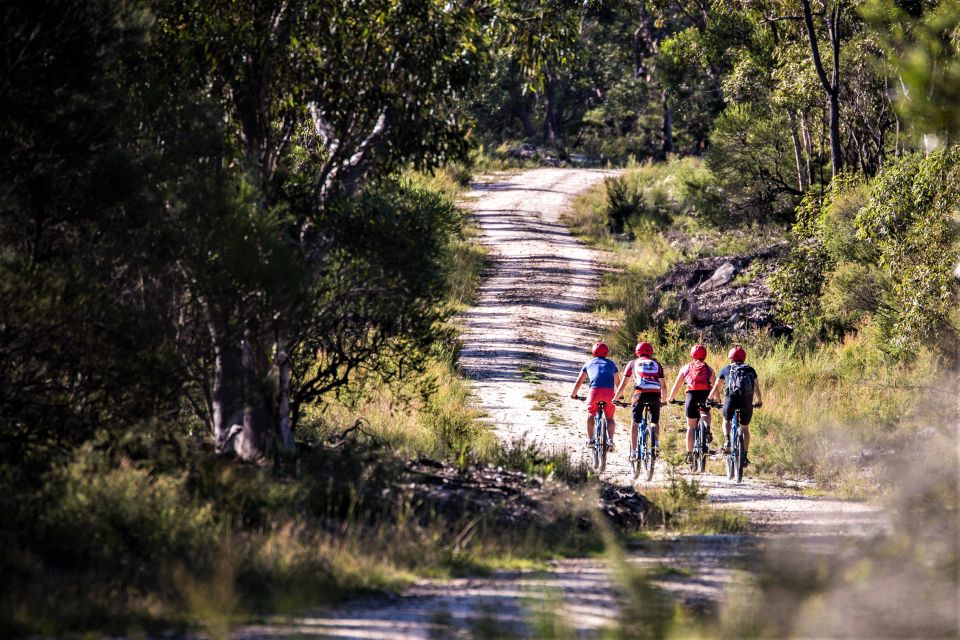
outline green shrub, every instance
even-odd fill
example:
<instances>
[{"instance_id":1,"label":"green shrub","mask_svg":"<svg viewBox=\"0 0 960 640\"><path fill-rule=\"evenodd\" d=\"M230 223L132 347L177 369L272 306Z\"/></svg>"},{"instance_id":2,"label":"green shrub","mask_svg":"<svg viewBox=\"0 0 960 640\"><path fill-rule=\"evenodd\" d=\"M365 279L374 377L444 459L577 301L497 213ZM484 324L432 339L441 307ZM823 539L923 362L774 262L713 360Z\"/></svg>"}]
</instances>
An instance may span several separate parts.
<instances>
[{"instance_id":1,"label":"green shrub","mask_svg":"<svg viewBox=\"0 0 960 640\"><path fill-rule=\"evenodd\" d=\"M200 560L210 541L216 539L219 531L210 505L195 505L187 490L187 474L155 475L122 459L119 466L113 467L96 453L86 450L60 472L55 473L52 485L54 493L49 498L50 507L43 515L42 535L51 561L65 569L94 570L121 580L155 585L163 579L152 574L156 568L173 559L183 562Z\"/></svg>"},{"instance_id":2,"label":"green shrub","mask_svg":"<svg viewBox=\"0 0 960 640\"><path fill-rule=\"evenodd\" d=\"M743 105L731 105L716 119L711 134L711 144L705 155L705 162L713 177L713 181L695 181L690 185L699 192L697 199L703 209L701 213L712 223L722 226L732 226L754 221L790 221L793 216L793 210L802 193L798 186L796 168L787 119L780 111L766 111Z\"/></svg>"}]
</instances>

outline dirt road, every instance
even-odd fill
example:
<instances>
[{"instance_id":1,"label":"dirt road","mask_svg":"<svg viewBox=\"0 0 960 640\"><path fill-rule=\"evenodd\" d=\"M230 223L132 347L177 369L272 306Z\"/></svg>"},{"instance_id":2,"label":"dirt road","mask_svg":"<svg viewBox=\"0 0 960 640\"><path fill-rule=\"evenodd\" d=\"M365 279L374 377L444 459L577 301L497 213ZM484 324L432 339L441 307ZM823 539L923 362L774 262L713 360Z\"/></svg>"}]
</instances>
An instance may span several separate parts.
<instances>
[{"instance_id":1,"label":"dirt road","mask_svg":"<svg viewBox=\"0 0 960 640\"><path fill-rule=\"evenodd\" d=\"M480 289L477 306L465 315L461 369L472 382L479 405L502 440L524 439L552 450L574 449L585 440L585 415L584 404L569 398L570 389L583 363L590 358L589 348L603 334L592 312L599 284L599 263L595 252L570 235L560 219L573 197L611 173L599 170L539 169L510 177L505 181L479 185L467 198L490 254L491 268ZM625 481L628 468L624 456L612 457L609 470L613 478Z\"/></svg>"},{"instance_id":2,"label":"dirt road","mask_svg":"<svg viewBox=\"0 0 960 640\"><path fill-rule=\"evenodd\" d=\"M591 312L597 296L599 265L597 254L571 236L559 220L573 196L601 180L608 172L597 170L537 169L479 186L467 197L490 253L491 268L481 289L477 306L464 316L462 370L472 381L477 401L502 440L522 438L548 448L583 452L585 405L569 398L570 388L600 331ZM278 633L340 638L491 637L507 634L539 635L537 624L561 624L580 636L591 637L618 615L609 563L602 559L579 559L554 562L546 572L499 572L484 578L420 582L402 596L359 602L284 627ZM811 544L879 529L883 524L875 509L866 505L805 496L800 492L749 479L741 485L732 485L723 477L707 475L701 479L713 503L746 512L760 536L698 536L655 541L631 552L627 561L663 569L654 582L691 606L716 603L728 596L747 554L754 555L765 541L793 535L798 543ZM604 480L628 485L632 479L626 459L628 432L620 429ZM271 636L262 627L247 637Z\"/></svg>"}]
</instances>

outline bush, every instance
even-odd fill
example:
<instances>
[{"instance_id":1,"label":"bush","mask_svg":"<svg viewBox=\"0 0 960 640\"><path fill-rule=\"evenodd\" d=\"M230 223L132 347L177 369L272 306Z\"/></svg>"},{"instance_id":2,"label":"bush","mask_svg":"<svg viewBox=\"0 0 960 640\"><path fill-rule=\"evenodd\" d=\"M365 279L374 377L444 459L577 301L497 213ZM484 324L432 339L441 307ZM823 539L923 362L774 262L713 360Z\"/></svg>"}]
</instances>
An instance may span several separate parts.
<instances>
[{"instance_id":1,"label":"bush","mask_svg":"<svg viewBox=\"0 0 960 640\"><path fill-rule=\"evenodd\" d=\"M955 210L960 198L956 185L960 180L960 152L960 147L938 151L926 157L908 156L891 163L869 184L854 176L837 177L824 195L809 195L798 209L789 258L771 279L781 317L802 331L839 337L867 322L880 328L879 343L895 355L908 357L920 346L935 343L953 360L960 358L954 321L960 287L952 272L960 257Z\"/></svg>"},{"instance_id":2,"label":"bush","mask_svg":"<svg viewBox=\"0 0 960 640\"><path fill-rule=\"evenodd\" d=\"M772 222L783 222L792 220L794 207L802 194L798 187L796 168L790 141L789 124L780 112L767 112L741 105L731 105L718 117L711 133L711 145L705 154L705 162L713 177L713 181L696 180L690 183L705 219L720 226L740 225L751 221Z\"/></svg>"}]
</instances>

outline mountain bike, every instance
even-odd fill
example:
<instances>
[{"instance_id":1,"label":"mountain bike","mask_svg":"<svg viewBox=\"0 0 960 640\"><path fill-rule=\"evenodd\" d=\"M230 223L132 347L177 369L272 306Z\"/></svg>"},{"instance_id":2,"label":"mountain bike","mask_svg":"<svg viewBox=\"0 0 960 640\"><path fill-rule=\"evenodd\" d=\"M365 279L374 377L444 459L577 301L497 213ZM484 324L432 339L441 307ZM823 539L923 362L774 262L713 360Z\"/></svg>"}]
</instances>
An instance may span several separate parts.
<instances>
[{"instance_id":1,"label":"mountain bike","mask_svg":"<svg viewBox=\"0 0 960 640\"><path fill-rule=\"evenodd\" d=\"M709 434L710 432L708 419L709 411L706 404L714 404L709 401L696 403L699 415L698 423L694 429L694 439L693 448L691 452L690 469L692 473L697 474L705 472L706 460L709 454ZM684 405L686 402L679 400L672 400L673 404Z\"/></svg>"},{"instance_id":2,"label":"mountain bike","mask_svg":"<svg viewBox=\"0 0 960 640\"><path fill-rule=\"evenodd\" d=\"M746 457L743 436L740 426L740 409L735 410L731 420L730 439L730 451L725 458L725 462L727 474L727 478L734 480L738 483L742 482L744 466L744 460ZM754 408L759 408L757 403L753 403Z\"/></svg>"},{"instance_id":3,"label":"mountain bike","mask_svg":"<svg viewBox=\"0 0 960 640\"><path fill-rule=\"evenodd\" d=\"M608 432L608 421L605 413L606 401L599 401L597 404L597 412L594 417L594 434L592 451L593 459L593 468L597 474L602 473L605 469L608 449L612 443L610 440ZM577 396L577 400L586 401L586 396ZM614 401L614 404L621 406L628 406L624 403Z\"/></svg>"},{"instance_id":4,"label":"mountain bike","mask_svg":"<svg viewBox=\"0 0 960 640\"><path fill-rule=\"evenodd\" d=\"M637 442L636 459L631 461L632 469L634 473L634 481L638 478L643 471L646 481L650 481L653 475L657 454L654 442L652 429L648 428L650 412L649 405L644 404L641 420L638 424L638 435Z\"/></svg>"}]
</instances>

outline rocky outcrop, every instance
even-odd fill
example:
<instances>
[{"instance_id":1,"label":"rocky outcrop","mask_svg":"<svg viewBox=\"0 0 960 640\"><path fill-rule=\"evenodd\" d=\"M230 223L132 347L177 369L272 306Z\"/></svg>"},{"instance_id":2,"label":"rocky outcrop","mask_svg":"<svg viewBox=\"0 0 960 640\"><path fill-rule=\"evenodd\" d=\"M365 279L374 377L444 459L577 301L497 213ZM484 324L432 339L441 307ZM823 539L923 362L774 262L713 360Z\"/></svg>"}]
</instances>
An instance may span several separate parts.
<instances>
[{"instance_id":1,"label":"rocky outcrop","mask_svg":"<svg viewBox=\"0 0 960 640\"><path fill-rule=\"evenodd\" d=\"M598 160L582 154L571 153L567 154L558 154L554 149L546 147L540 147L527 143L522 143L507 151L507 156L512 159L536 163L541 166L557 167L586 166L598 164Z\"/></svg>"},{"instance_id":2,"label":"rocky outcrop","mask_svg":"<svg viewBox=\"0 0 960 640\"><path fill-rule=\"evenodd\" d=\"M705 336L728 339L755 329L768 329L776 335L788 334L791 328L776 319L772 295L766 283L778 260L785 254L786 244L779 243L749 254L706 258L678 265L658 281L650 300L656 309L653 315L654 322L661 323L669 319L681 320Z\"/></svg>"},{"instance_id":3,"label":"rocky outcrop","mask_svg":"<svg viewBox=\"0 0 960 640\"><path fill-rule=\"evenodd\" d=\"M567 484L512 470L484 465L471 465L464 469L448 463L423 458L407 463L405 480L399 488L411 501L420 513L442 514L447 522L462 523L481 518L500 527L523 527L533 524L546 525L578 512L586 513L584 509L589 503L577 507L569 505L569 500L577 496L584 498L593 495L593 485L586 485L573 489ZM594 506L618 528L632 532L643 527L653 506L646 498L632 489L601 484ZM590 518L584 515L578 518L578 527L587 528L593 526Z\"/></svg>"}]
</instances>

